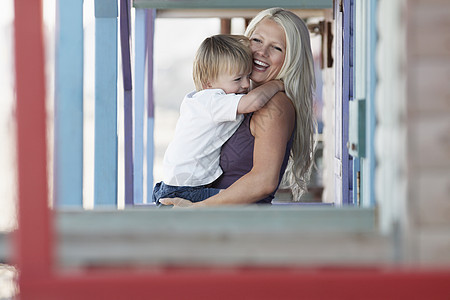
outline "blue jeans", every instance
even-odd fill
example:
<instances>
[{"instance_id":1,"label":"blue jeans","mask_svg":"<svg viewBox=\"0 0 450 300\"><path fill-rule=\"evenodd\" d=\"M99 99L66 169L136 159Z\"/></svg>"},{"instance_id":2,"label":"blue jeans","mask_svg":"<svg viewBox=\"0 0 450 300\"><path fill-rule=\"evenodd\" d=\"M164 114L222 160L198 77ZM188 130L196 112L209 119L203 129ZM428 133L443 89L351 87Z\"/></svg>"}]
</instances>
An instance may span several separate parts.
<instances>
[{"instance_id":1,"label":"blue jeans","mask_svg":"<svg viewBox=\"0 0 450 300\"><path fill-rule=\"evenodd\" d=\"M153 192L153 200L157 205L161 205L159 201L162 198L173 198L177 197L192 201L193 202L199 202L204 200L219 193L221 189L211 188L207 185L199 186L173 186L167 185L163 182L160 182L155 185Z\"/></svg>"}]
</instances>

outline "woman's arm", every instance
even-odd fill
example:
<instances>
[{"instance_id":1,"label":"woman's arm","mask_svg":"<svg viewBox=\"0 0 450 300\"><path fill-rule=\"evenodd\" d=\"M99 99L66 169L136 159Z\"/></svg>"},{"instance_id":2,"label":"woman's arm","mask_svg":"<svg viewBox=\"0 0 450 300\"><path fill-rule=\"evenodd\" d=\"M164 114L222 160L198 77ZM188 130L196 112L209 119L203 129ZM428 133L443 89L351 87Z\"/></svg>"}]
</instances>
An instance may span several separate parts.
<instances>
[{"instance_id":1,"label":"woman's arm","mask_svg":"<svg viewBox=\"0 0 450 300\"><path fill-rule=\"evenodd\" d=\"M284 93L277 93L267 104L264 108L254 113L250 123L250 129L255 138L253 161L253 167L251 171L242 177L229 187L218 194L201 202L194 203L193 206L225 205L230 204L244 204L256 202L270 195L276 188L278 184L280 170L285 156L286 146L294 128L295 122L295 113L294 108L291 102Z\"/></svg>"}]
</instances>

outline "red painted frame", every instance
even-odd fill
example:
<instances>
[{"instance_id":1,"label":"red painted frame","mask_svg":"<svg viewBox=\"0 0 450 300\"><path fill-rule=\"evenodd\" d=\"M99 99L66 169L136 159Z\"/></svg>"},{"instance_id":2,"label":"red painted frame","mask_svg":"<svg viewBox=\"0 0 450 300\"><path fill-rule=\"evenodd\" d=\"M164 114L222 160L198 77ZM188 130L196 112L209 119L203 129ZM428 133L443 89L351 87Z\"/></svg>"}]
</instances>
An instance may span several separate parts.
<instances>
[{"instance_id":1,"label":"red painted frame","mask_svg":"<svg viewBox=\"0 0 450 300\"><path fill-rule=\"evenodd\" d=\"M351 268L276 268L193 269L167 269L156 271L135 271L127 269L87 270L76 273L65 273L54 264L53 244L54 246L52 215L48 205L46 158L46 127L44 59L42 25L42 0L15 0L15 51L17 102L17 134L19 212L18 216L19 228L15 235L15 251L19 273L20 299L150 299L243 299L349 299L408 299L425 297L429 299L450 299L450 271L403 270L396 268L387 270L375 267L371 269Z\"/></svg>"}]
</instances>

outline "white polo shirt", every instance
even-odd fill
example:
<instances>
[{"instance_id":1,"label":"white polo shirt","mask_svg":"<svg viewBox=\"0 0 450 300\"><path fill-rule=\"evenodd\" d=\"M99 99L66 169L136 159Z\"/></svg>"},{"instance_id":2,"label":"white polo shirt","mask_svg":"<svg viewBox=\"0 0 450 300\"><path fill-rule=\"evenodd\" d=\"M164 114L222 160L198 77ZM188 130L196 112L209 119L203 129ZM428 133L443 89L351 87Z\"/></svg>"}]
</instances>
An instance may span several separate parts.
<instances>
[{"instance_id":1,"label":"white polo shirt","mask_svg":"<svg viewBox=\"0 0 450 300\"><path fill-rule=\"evenodd\" d=\"M219 165L221 147L238 128L243 119L243 114L237 114L237 106L243 94L226 94L222 89L208 89L198 92L192 92L186 95L180 107L180 116L177 122L174 138L166 150L163 163L164 167L164 173L163 180L165 184L176 186L197 186L211 183L221 175L222 171Z\"/></svg>"}]
</instances>

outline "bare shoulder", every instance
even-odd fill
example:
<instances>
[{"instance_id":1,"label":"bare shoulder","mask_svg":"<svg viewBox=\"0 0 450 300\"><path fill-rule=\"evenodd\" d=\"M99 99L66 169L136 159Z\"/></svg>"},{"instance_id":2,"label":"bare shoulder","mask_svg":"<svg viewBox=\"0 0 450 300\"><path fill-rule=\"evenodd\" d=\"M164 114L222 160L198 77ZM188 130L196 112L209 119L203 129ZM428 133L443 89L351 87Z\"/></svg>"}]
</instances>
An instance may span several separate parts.
<instances>
[{"instance_id":1,"label":"bare shoulder","mask_svg":"<svg viewBox=\"0 0 450 300\"><path fill-rule=\"evenodd\" d=\"M289 136L293 129L295 124L295 109L291 100L287 96L284 92L278 92L264 107L254 113L250 125L252 134L255 136L260 130L264 131L268 130L272 131L276 131L280 130L284 132L288 132Z\"/></svg>"},{"instance_id":2,"label":"bare shoulder","mask_svg":"<svg viewBox=\"0 0 450 300\"><path fill-rule=\"evenodd\" d=\"M292 102L286 94L285 92L279 92L273 96L271 100L266 104L268 104L267 106L275 105L293 113L295 112L295 110Z\"/></svg>"}]
</instances>

